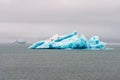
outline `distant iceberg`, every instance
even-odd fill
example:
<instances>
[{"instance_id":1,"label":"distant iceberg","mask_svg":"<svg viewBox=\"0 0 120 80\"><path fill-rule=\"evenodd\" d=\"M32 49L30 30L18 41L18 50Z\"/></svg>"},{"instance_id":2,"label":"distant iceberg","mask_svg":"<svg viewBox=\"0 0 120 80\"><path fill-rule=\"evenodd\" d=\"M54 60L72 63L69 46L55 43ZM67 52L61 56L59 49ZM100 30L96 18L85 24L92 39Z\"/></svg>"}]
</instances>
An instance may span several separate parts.
<instances>
[{"instance_id":1,"label":"distant iceberg","mask_svg":"<svg viewBox=\"0 0 120 80\"><path fill-rule=\"evenodd\" d=\"M80 36L80 38L77 32L73 32L73 33L66 35L60 36L57 34L52 37L48 40L42 40L38 42L35 43L28 48L33 49L105 49L106 47L106 43L100 41L98 36L95 36L91 37L88 41L87 38L83 35Z\"/></svg>"},{"instance_id":2,"label":"distant iceberg","mask_svg":"<svg viewBox=\"0 0 120 80\"><path fill-rule=\"evenodd\" d=\"M12 43L19 44L26 44L26 41L23 39L18 39L14 42Z\"/></svg>"}]
</instances>

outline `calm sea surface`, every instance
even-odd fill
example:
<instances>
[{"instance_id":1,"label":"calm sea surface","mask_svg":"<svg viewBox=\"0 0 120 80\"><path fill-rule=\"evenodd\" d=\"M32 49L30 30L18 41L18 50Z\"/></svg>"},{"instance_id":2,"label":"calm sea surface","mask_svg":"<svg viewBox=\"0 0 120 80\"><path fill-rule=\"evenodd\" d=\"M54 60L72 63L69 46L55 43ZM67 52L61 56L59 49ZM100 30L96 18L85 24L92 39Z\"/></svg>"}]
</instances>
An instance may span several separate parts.
<instances>
[{"instance_id":1,"label":"calm sea surface","mask_svg":"<svg viewBox=\"0 0 120 80\"><path fill-rule=\"evenodd\" d=\"M110 47L114 48L111 50L93 50L95 51L87 50L59 50L41 49L34 50L32 49L28 49L29 44L24 45L8 44L0 44L0 80L120 80L120 46L118 45L111 45Z\"/></svg>"}]
</instances>

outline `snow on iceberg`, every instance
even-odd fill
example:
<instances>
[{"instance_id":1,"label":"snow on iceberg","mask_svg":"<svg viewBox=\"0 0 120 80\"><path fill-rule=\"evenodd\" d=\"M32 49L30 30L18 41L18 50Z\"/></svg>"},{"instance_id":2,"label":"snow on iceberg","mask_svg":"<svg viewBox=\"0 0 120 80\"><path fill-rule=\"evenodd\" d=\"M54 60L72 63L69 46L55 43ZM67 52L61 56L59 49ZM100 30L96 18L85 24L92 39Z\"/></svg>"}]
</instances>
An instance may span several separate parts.
<instances>
[{"instance_id":1,"label":"snow on iceberg","mask_svg":"<svg viewBox=\"0 0 120 80\"><path fill-rule=\"evenodd\" d=\"M48 40L43 40L35 43L28 48L35 49L42 49L40 48L45 49L105 49L106 47L106 43L100 41L98 36L95 36L91 37L88 41L87 38L83 35L82 34L80 38L77 32L73 32L73 33L66 35L60 36L57 34L52 37Z\"/></svg>"}]
</instances>

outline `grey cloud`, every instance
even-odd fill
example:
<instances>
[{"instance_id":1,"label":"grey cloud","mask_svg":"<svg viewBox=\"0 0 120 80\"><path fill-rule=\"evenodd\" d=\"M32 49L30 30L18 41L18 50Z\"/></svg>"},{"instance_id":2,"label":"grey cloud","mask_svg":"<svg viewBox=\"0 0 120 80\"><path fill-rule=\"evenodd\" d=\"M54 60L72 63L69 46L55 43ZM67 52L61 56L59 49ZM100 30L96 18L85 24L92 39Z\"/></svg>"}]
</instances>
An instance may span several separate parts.
<instances>
[{"instance_id":1,"label":"grey cloud","mask_svg":"<svg viewBox=\"0 0 120 80\"><path fill-rule=\"evenodd\" d=\"M51 36L56 33L60 34L64 34L69 33L75 30L79 32L79 34L84 34L88 36L89 37L94 35L98 35L105 40L112 41L112 40L115 41L120 42L120 38L119 38L116 36L119 34L120 26L119 20L120 22L120 1L118 0L0 0L0 35L1 33L0 37L2 38L2 41L4 41L4 39L9 39L11 40L19 38L30 39L37 39ZM5 35L8 34L10 35Z\"/></svg>"},{"instance_id":2,"label":"grey cloud","mask_svg":"<svg viewBox=\"0 0 120 80\"><path fill-rule=\"evenodd\" d=\"M106 15L110 17L111 15L114 16L117 14L120 8L119 4L119 0L98 0L100 1L92 0L1 0L0 11L0 21L17 22L41 22L43 21L47 22L52 21L68 21L72 19L73 19L77 20L82 19L93 16L106 16Z\"/></svg>"}]
</instances>

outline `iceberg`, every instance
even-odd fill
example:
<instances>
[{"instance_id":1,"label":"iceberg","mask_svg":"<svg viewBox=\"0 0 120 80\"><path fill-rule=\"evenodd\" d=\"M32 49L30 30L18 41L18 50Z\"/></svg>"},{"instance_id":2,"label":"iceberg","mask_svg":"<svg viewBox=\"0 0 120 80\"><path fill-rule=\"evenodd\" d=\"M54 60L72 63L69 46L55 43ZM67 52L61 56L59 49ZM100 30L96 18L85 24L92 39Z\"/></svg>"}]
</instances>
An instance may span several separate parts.
<instances>
[{"instance_id":1,"label":"iceberg","mask_svg":"<svg viewBox=\"0 0 120 80\"><path fill-rule=\"evenodd\" d=\"M23 39L18 39L13 42L15 44L25 44L27 42Z\"/></svg>"},{"instance_id":2,"label":"iceberg","mask_svg":"<svg viewBox=\"0 0 120 80\"><path fill-rule=\"evenodd\" d=\"M80 36L80 38L77 32L73 32L73 33L66 35L60 36L57 34L50 38L51 39L46 40L42 40L35 43L28 47L31 49L105 49L106 47L106 43L105 43L101 41L100 40L98 36L95 36L91 37L88 41L87 38L83 35Z\"/></svg>"}]
</instances>

